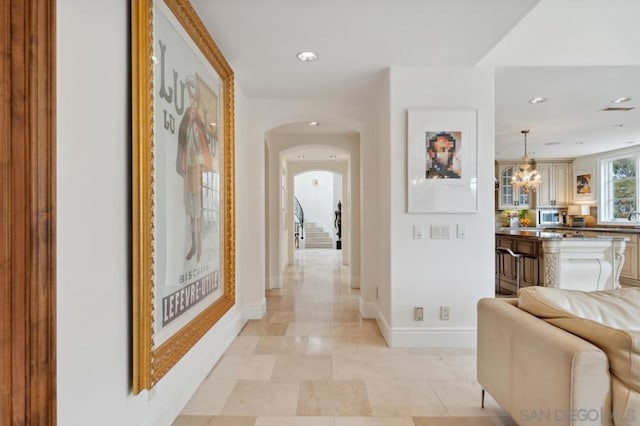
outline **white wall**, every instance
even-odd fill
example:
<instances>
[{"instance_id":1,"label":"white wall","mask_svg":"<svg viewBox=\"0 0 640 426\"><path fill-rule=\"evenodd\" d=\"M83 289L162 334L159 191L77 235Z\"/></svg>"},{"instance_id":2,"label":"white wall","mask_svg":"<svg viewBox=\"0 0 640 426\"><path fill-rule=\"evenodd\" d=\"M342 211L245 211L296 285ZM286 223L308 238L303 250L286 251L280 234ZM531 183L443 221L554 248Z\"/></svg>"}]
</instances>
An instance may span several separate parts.
<instances>
[{"instance_id":1,"label":"white wall","mask_svg":"<svg viewBox=\"0 0 640 426\"><path fill-rule=\"evenodd\" d=\"M333 237L335 236L333 223L334 215L334 211L338 207L333 203L336 196L334 193L335 180L333 172L312 171L295 176L294 180L295 194L304 210L306 223L314 223L328 233ZM312 184L313 179L317 179L317 185Z\"/></svg>"},{"instance_id":2,"label":"white wall","mask_svg":"<svg viewBox=\"0 0 640 426\"><path fill-rule=\"evenodd\" d=\"M390 328L386 333L391 335L390 343L395 346L475 346L476 304L481 297L493 297L494 286L493 251L494 220L493 209L494 116L493 93L493 74L491 69L455 68L392 68L390 78L390 122L389 159L391 175L390 186L391 238L391 321L387 318ZM469 108L477 110L478 182L478 212L459 214L407 214L406 179L407 110L421 108ZM450 228L450 240L428 239L430 225L444 225ZM413 225L425 226L427 238L421 240L413 239ZM424 306L424 322L413 321L413 306ZM450 321L439 320L439 308L442 304L450 307ZM465 225L466 235L464 239L456 239L456 224Z\"/></svg>"},{"instance_id":3,"label":"white wall","mask_svg":"<svg viewBox=\"0 0 640 426\"><path fill-rule=\"evenodd\" d=\"M57 423L64 426L105 425L169 425L244 323L249 307L261 308L259 293L248 291L250 287L264 287L264 275L252 264L264 254L257 253L251 242L261 237L264 229L252 230L250 212L261 199L258 194L248 198L247 190L263 179L260 166L244 145L246 108L243 94L237 88L236 115L237 164L236 208L236 305L157 385L153 396L146 392L133 396L131 392L132 339L131 288L131 235L130 164L131 154L129 64L129 26L130 2L123 0L110 2L59 0L57 4L58 69L57 74L57 333Z\"/></svg>"}]
</instances>

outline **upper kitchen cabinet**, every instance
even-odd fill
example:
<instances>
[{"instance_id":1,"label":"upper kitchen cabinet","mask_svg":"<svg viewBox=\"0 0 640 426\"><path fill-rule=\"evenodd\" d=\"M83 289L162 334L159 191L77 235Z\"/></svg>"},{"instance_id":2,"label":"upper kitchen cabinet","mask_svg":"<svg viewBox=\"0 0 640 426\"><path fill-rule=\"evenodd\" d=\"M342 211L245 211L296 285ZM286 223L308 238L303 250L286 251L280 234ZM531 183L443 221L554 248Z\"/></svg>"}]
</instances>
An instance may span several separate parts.
<instances>
[{"instance_id":1,"label":"upper kitchen cabinet","mask_svg":"<svg viewBox=\"0 0 640 426\"><path fill-rule=\"evenodd\" d=\"M512 162L499 162L497 168L497 175L499 183L498 196L498 210L511 209L528 209L530 206L530 194L526 193L521 189L512 187L511 182L512 177L519 167L519 163L514 161Z\"/></svg>"},{"instance_id":2,"label":"upper kitchen cabinet","mask_svg":"<svg viewBox=\"0 0 640 426\"><path fill-rule=\"evenodd\" d=\"M571 202L571 164L566 160L561 162L539 162L535 166L541 176L542 181L537 191L536 198L536 208L550 208L567 207Z\"/></svg>"}]
</instances>

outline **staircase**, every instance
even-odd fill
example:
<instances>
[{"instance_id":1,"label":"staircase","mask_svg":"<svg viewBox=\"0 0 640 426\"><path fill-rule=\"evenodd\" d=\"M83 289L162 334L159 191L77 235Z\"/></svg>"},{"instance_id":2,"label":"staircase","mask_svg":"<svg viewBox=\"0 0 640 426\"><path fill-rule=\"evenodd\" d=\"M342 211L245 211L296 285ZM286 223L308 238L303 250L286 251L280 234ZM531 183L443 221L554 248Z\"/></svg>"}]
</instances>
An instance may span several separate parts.
<instances>
[{"instance_id":1,"label":"staircase","mask_svg":"<svg viewBox=\"0 0 640 426\"><path fill-rule=\"evenodd\" d=\"M331 237L328 232L325 232L322 228L317 226L314 223L304 222L305 248L333 248L333 241Z\"/></svg>"}]
</instances>

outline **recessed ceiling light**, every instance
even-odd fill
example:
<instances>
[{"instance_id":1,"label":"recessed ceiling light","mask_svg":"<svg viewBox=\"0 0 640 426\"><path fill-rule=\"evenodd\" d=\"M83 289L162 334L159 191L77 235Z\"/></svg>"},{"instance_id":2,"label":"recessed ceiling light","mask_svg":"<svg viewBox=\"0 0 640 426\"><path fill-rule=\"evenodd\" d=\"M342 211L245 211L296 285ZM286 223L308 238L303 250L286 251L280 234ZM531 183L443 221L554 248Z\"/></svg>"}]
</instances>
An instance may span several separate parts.
<instances>
[{"instance_id":1,"label":"recessed ceiling light","mask_svg":"<svg viewBox=\"0 0 640 426\"><path fill-rule=\"evenodd\" d=\"M319 122L315 121L310 121L308 124L309 127L315 127L319 125Z\"/></svg>"},{"instance_id":2,"label":"recessed ceiling light","mask_svg":"<svg viewBox=\"0 0 640 426\"><path fill-rule=\"evenodd\" d=\"M630 101L633 98L629 97L621 97L610 101L613 103L619 104L621 103Z\"/></svg>"},{"instance_id":3,"label":"recessed ceiling light","mask_svg":"<svg viewBox=\"0 0 640 426\"><path fill-rule=\"evenodd\" d=\"M549 142L547 143L544 144L548 146L556 145L560 145L562 143L560 142Z\"/></svg>"},{"instance_id":4,"label":"recessed ceiling light","mask_svg":"<svg viewBox=\"0 0 640 426\"><path fill-rule=\"evenodd\" d=\"M547 99L546 97L534 97L536 98L529 99L529 101L528 102L532 104L537 104L542 103L548 100Z\"/></svg>"},{"instance_id":5,"label":"recessed ceiling light","mask_svg":"<svg viewBox=\"0 0 640 426\"><path fill-rule=\"evenodd\" d=\"M298 155L297 158L300 159L304 159L304 155Z\"/></svg>"},{"instance_id":6,"label":"recessed ceiling light","mask_svg":"<svg viewBox=\"0 0 640 426\"><path fill-rule=\"evenodd\" d=\"M574 144L578 144L579 145L584 143L581 141L576 141L578 142L574 142Z\"/></svg>"},{"instance_id":7,"label":"recessed ceiling light","mask_svg":"<svg viewBox=\"0 0 640 426\"><path fill-rule=\"evenodd\" d=\"M318 57L317 54L311 51L302 51L297 54L297 57L300 61L307 62L315 61Z\"/></svg>"},{"instance_id":8,"label":"recessed ceiling light","mask_svg":"<svg viewBox=\"0 0 640 426\"><path fill-rule=\"evenodd\" d=\"M634 144L637 142L633 141L629 141L625 142L625 144Z\"/></svg>"},{"instance_id":9,"label":"recessed ceiling light","mask_svg":"<svg viewBox=\"0 0 640 426\"><path fill-rule=\"evenodd\" d=\"M613 127L620 128L624 127L624 124L614 124Z\"/></svg>"},{"instance_id":10,"label":"recessed ceiling light","mask_svg":"<svg viewBox=\"0 0 640 426\"><path fill-rule=\"evenodd\" d=\"M336 155L330 155L330 159L336 159Z\"/></svg>"}]
</instances>

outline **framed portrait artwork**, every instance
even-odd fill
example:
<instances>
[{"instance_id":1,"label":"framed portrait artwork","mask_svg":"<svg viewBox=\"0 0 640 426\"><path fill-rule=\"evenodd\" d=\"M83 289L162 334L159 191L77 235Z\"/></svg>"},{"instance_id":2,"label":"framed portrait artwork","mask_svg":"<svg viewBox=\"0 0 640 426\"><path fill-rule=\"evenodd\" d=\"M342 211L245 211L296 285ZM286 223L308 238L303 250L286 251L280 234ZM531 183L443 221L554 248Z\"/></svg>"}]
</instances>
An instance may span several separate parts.
<instances>
[{"instance_id":1,"label":"framed portrait artwork","mask_svg":"<svg viewBox=\"0 0 640 426\"><path fill-rule=\"evenodd\" d=\"M184 355L235 303L234 156L233 72L187 0L132 0L132 133L133 335L133 393L151 389Z\"/></svg>"},{"instance_id":2,"label":"framed portrait artwork","mask_svg":"<svg viewBox=\"0 0 640 426\"><path fill-rule=\"evenodd\" d=\"M573 184L574 190L574 199L577 200L591 201L595 200L595 189L593 185L593 181L594 175L593 170L579 170L574 172L574 180Z\"/></svg>"},{"instance_id":3,"label":"framed portrait artwork","mask_svg":"<svg viewBox=\"0 0 640 426\"><path fill-rule=\"evenodd\" d=\"M477 169L476 110L409 110L407 123L407 189L407 209L409 213L477 213Z\"/></svg>"}]
</instances>

